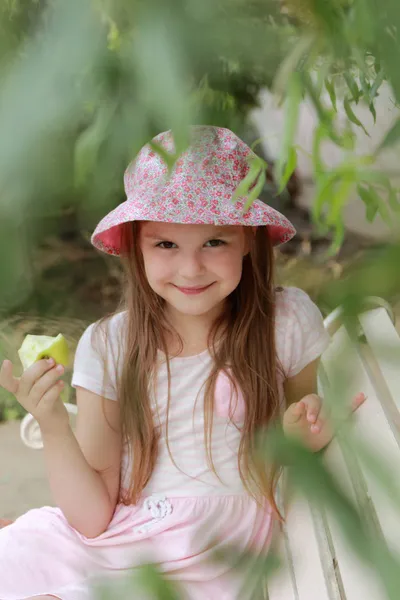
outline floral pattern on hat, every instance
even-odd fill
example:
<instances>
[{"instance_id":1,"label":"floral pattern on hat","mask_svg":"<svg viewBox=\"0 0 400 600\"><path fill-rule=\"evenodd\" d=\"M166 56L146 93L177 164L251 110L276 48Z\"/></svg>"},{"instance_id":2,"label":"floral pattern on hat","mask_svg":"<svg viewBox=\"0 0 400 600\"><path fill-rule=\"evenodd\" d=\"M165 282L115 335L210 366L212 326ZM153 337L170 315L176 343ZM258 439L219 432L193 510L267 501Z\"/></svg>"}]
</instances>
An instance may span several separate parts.
<instances>
[{"instance_id":1,"label":"floral pattern on hat","mask_svg":"<svg viewBox=\"0 0 400 600\"><path fill-rule=\"evenodd\" d=\"M237 187L249 170L249 158L255 155L247 145L228 129L209 126L194 126L191 130L191 142L189 147L178 159L169 176L167 167L160 155L148 144L144 146L125 171L124 183L127 200L114 209L100 221L92 236L92 242L95 247L109 254L121 255L121 224L133 221L153 221L174 223L227 225L268 226L274 246L286 242L295 235L295 229L286 217L257 199L248 210L244 212L247 197L242 197L233 203L232 198ZM175 152L172 131L167 131L156 136L153 141L171 153Z\"/></svg>"}]
</instances>

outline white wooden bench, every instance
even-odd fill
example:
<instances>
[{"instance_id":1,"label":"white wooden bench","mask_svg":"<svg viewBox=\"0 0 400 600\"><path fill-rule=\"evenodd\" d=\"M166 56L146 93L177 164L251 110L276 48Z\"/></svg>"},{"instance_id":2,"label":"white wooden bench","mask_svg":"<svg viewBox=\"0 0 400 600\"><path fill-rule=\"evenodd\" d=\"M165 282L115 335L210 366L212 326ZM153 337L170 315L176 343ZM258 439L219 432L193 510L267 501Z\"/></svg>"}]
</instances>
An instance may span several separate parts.
<instances>
[{"instance_id":1,"label":"white wooden bench","mask_svg":"<svg viewBox=\"0 0 400 600\"><path fill-rule=\"evenodd\" d=\"M335 393L335 381L345 382L348 401L361 390L368 396L367 402L356 412L353 428L354 434L367 442L374 455L388 467L400 494L400 338L394 326L394 318L390 307L378 298L370 298L367 302L371 308L359 316L360 334L358 343L352 342L344 325L340 325L341 311L336 309L325 321L325 325L332 334L332 343L322 358L319 392L323 397ZM264 595L269 600L383 600L387 598L373 570L359 561L348 545L339 526L330 513L318 509L303 498L297 496L286 509L285 521L277 535L277 548L283 563L282 569L268 581ZM339 441L334 441L325 453L325 459L365 518L377 537L400 552L400 515L387 496L383 495L369 470L353 456L351 461L343 454ZM31 448L41 448L40 432L36 423L28 416L21 422L21 438ZM67 405L73 419L76 412L75 405ZM391 348L388 356L386 346Z\"/></svg>"},{"instance_id":2,"label":"white wooden bench","mask_svg":"<svg viewBox=\"0 0 400 600\"><path fill-rule=\"evenodd\" d=\"M366 443L373 458L379 459L387 470L400 498L400 338L394 326L394 318L390 307L379 298L369 298L368 309L359 316L359 334L357 343L352 342L345 326L340 324L341 310L336 310L325 321L325 325L332 334L331 345L322 357L319 390L321 396L335 393L335 382L343 385L349 401L357 392L363 391L367 396L367 401L355 414L352 435ZM277 537L277 549L284 566L266 584L265 597L269 600L384 600L388 598L375 571L359 559L346 540L338 523L329 512L319 509L298 493L286 508L285 523L279 526ZM367 526L376 538L386 543L389 548L400 552L400 513L389 493L384 494L369 468L354 454L343 451L339 441L335 439L326 450L324 459L360 512Z\"/></svg>"}]
</instances>

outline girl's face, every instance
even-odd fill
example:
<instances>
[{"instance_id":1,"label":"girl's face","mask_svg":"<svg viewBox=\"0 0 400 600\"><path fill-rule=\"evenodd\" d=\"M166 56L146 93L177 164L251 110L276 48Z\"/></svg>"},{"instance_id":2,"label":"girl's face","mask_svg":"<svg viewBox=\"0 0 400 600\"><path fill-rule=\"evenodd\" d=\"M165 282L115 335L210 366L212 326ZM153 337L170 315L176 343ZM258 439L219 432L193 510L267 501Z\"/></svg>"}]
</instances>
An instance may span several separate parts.
<instances>
[{"instance_id":1,"label":"girl's face","mask_svg":"<svg viewBox=\"0 0 400 600\"><path fill-rule=\"evenodd\" d=\"M140 228L140 246L143 256L146 275L151 288L168 303L169 308L186 315L199 316L215 310L238 285L242 274L242 259L248 251L244 228L240 226L224 226L162 223L154 222L143 222Z\"/></svg>"}]
</instances>

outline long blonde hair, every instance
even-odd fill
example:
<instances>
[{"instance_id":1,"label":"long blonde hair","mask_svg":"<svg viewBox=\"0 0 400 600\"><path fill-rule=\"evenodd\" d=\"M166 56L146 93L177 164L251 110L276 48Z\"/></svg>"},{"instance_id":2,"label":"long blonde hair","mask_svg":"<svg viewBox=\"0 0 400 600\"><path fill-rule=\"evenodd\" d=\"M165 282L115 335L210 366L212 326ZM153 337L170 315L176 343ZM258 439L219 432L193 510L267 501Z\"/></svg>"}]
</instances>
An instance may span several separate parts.
<instances>
[{"instance_id":1,"label":"long blonde hair","mask_svg":"<svg viewBox=\"0 0 400 600\"><path fill-rule=\"evenodd\" d=\"M256 432L274 422L279 416L280 408L277 377L278 364L275 346L275 299L277 291L274 284L274 263L273 250L267 227L258 227L254 236L249 227L245 229L249 242L249 253L244 257L242 276L238 286L226 300L226 311L214 324L209 334L208 343L213 360L213 367L204 389L205 442L209 465L215 471L210 450L214 407L214 388L218 373L229 365L232 382L242 391L246 406L245 420L241 430L238 465L243 484L258 501L268 500L278 515L274 494L278 470L274 468L267 469L265 463L257 458ZM143 259L139 244L139 222L122 225L122 259L126 283L120 309L127 311L124 323L125 343L121 373L116 385L121 412L121 430L123 438L130 450L133 464L128 492L121 495L120 501L126 504L136 504L150 478L156 463L158 448L158 439L149 398L149 383L155 368L158 350L162 350L167 358L167 367L169 375L168 351L165 334L171 328L165 317L164 310L165 301L152 290L146 278Z\"/></svg>"}]
</instances>

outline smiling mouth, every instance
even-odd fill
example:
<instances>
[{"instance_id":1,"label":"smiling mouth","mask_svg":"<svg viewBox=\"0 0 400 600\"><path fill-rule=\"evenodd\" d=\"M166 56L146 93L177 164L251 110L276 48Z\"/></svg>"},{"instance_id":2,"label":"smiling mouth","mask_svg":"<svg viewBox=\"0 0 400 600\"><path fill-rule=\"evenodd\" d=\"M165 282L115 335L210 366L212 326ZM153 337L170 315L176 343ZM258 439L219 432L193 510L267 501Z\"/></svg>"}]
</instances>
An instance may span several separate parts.
<instances>
[{"instance_id":1,"label":"smiling mouth","mask_svg":"<svg viewBox=\"0 0 400 600\"><path fill-rule=\"evenodd\" d=\"M208 284L210 285L199 287L185 287L175 286L178 290L187 295L195 295L203 293L205 291L210 288L213 284L214 283Z\"/></svg>"}]
</instances>

